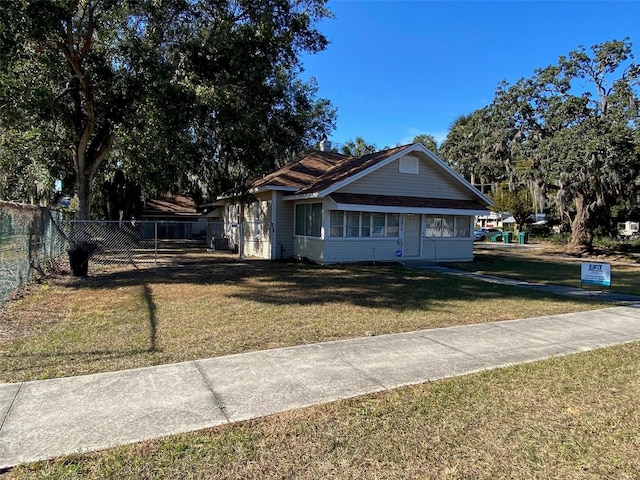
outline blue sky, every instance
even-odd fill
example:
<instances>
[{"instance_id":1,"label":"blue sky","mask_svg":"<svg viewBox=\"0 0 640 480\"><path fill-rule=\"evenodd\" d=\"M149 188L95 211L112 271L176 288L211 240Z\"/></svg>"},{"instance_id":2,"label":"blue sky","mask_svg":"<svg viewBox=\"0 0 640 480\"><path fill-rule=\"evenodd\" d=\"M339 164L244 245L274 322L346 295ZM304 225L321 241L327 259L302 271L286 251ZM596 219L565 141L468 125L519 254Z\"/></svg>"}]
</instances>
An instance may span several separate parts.
<instances>
[{"instance_id":1,"label":"blue sky","mask_svg":"<svg viewBox=\"0 0 640 480\"><path fill-rule=\"evenodd\" d=\"M504 79L510 83L532 76L535 69L557 63L559 55L566 55L580 45L587 47L609 40L631 37L634 52L640 61L640 0L616 1L535 1L519 0L488 1L329 0L328 6L337 18L321 21L319 29L331 42L326 50L318 54L303 57L304 69L303 78L315 77L319 86L319 96L330 99L338 111L337 129L329 136L335 146L359 136L381 148L410 142L414 136L424 133L431 134L440 142L444 139L451 124L458 118L486 105L492 101L496 87Z\"/></svg>"}]
</instances>

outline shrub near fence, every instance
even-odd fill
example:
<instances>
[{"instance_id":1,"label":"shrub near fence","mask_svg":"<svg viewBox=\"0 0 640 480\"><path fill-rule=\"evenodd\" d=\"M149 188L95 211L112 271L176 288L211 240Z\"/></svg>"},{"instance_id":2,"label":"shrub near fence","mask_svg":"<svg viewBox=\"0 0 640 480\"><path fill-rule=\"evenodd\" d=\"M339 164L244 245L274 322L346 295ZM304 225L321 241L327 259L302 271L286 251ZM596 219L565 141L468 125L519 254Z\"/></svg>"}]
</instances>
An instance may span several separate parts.
<instances>
[{"instance_id":1,"label":"shrub near fence","mask_svg":"<svg viewBox=\"0 0 640 480\"><path fill-rule=\"evenodd\" d=\"M65 221L63 213L43 207L7 202L0 202L0 305L4 303L15 291L33 279L34 275L43 274L52 269L59 267L60 262L65 259L67 245L64 230Z\"/></svg>"}]
</instances>

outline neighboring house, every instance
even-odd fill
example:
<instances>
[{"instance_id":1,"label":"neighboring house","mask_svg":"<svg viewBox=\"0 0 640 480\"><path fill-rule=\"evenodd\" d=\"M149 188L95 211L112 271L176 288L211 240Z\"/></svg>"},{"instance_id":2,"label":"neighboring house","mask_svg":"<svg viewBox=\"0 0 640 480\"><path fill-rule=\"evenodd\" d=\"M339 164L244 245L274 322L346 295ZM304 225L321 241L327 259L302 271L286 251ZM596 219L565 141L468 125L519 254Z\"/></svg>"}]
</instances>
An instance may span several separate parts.
<instances>
[{"instance_id":1,"label":"neighboring house","mask_svg":"<svg viewBox=\"0 0 640 480\"><path fill-rule=\"evenodd\" d=\"M483 215L477 215L475 224L477 228L498 228L502 229L504 226L502 221L511 215L507 212L503 212L499 213L491 211Z\"/></svg>"},{"instance_id":2,"label":"neighboring house","mask_svg":"<svg viewBox=\"0 0 640 480\"><path fill-rule=\"evenodd\" d=\"M367 155L349 158L329 150L329 141L321 142L321 149L283 167L252 183L250 189L256 200L251 205L241 205L223 198L225 231L232 245L237 246L242 254L268 259L306 259L322 264L346 262L418 260L443 261L471 261L473 257L473 225L475 216L488 213L491 201L456 173L444 162L420 143L398 147Z\"/></svg>"},{"instance_id":3,"label":"neighboring house","mask_svg":"<svg viewBox=\"0 0 640 480\"><path fill-rule=\"evenodd\" d=\"M488 228L511 229L515 228L516 220L509 212L503 212L499 213L491 212L487 215L481 215L476 217L476 228ZM546 224L546 214L536 214L529 215L526 223L541 224Z\"/></svg>"},{"instance_id":4,"label":"neighboring house","mask_svg":"<svg viewBox=\"0 0 640 480\"><path fill-rule=\"evenodd\" d=\"M187 196L181 195L168 195L149 199L145 201L141 220L152 221L157 222L157 232L158 238L165 239L183 239L204 238L207 226L206 220L197 210L196 205L193 199ZM152 238L155 234L155 226L153 232L147 225L144 232L144 238Z\"/></svg>"}]
</instances>

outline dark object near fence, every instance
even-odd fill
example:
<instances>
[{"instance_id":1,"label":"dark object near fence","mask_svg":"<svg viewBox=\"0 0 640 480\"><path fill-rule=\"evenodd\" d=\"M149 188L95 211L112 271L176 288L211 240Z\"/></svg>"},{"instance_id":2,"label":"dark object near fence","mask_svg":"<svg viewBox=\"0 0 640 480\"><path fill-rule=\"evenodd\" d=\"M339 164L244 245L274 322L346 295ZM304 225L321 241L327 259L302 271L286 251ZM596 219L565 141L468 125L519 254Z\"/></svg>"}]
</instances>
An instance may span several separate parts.
<instances>
[{"instance_id":1,"label":"dark object near fence","mask_svg":"<svg viewBox=\"0 0 640 480\"><path fill-rule=\"evenodd\" d=\"M73 275L77 277L86 277L88 274L88 270L89 260L93 253L97 250L97 246L95 243L87 242L83 242L72 246L68 251L70 267Z\"/></svg>"},{"instance_id":2,"label":"dark object near fence","mask_svg":"<svg viewBox=\"0 0 640 480\"><path fill-rule=\"evenodd\" d=\"M229 238L215 238L214 241L214 250L230 250Z\"/></svg>"}]
</instances>

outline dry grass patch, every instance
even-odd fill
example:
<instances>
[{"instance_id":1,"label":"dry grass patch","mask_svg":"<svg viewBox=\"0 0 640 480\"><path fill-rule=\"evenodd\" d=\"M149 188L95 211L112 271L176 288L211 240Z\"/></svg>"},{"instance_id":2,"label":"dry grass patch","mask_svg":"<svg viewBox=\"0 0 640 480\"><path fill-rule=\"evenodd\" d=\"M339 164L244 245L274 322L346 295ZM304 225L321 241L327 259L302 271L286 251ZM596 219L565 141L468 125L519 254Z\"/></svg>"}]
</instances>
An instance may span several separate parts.
<instances>
[{"instance_id":1,"label":"dry grass patch","mask_svg":"<svg viewBox=\"0 0 640 480\"><path fill-rule=\"evenodd\" d=\"M514 287L496 285L397 266L364 266L360 265L321 267L312 265L258 261L238 262L229 257L208 255L181 258L181 264L146 270L106 270L87 279L58 278L46 285L35 286L29 295L8 304L0 315L0 325L11 326L6 330L24 333L0 339L0 381L11 382L108 371L272 348L363 336L368 333L381 334L563 313L603 307L599 303L571 299Z\"/></svg>"},{"instance_id":2,"label":"dry grass patch","mask_svg":"<svg viewBox=\"0 0 640 480\"><path fill-rule=\"evenodd\" d=\"M640 341L630 344L390 391L295 411L200 432L182 435L96 453L18 467L8 475L12 479L119 478L311 479L328 478L353 479L516 479L547 478L573 480L640 478L640 417L637 411L637 399L640 395Z\"/></svg>"}]
</instances>

